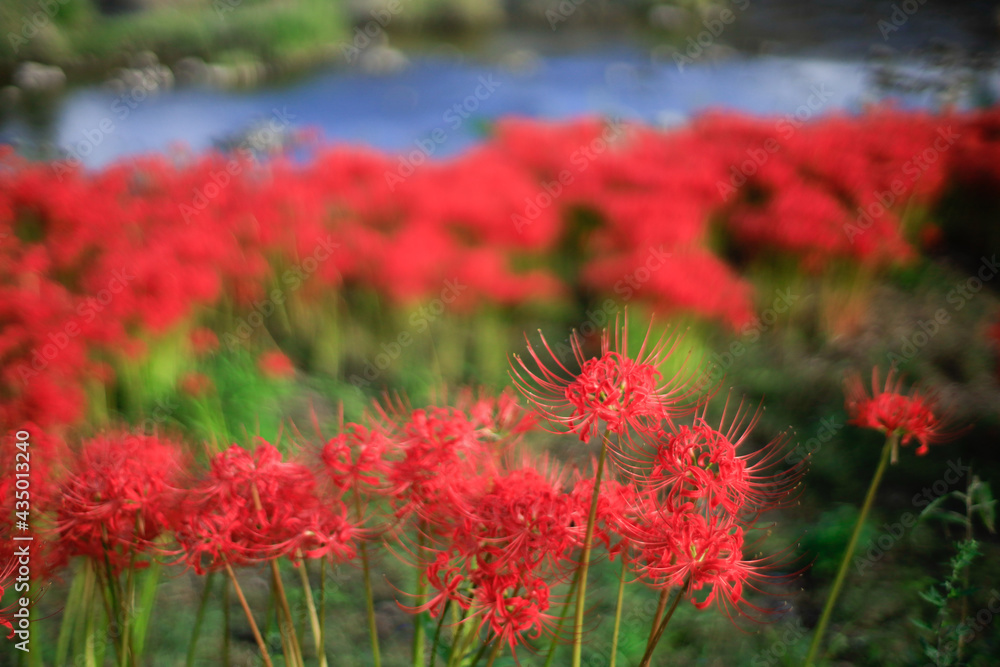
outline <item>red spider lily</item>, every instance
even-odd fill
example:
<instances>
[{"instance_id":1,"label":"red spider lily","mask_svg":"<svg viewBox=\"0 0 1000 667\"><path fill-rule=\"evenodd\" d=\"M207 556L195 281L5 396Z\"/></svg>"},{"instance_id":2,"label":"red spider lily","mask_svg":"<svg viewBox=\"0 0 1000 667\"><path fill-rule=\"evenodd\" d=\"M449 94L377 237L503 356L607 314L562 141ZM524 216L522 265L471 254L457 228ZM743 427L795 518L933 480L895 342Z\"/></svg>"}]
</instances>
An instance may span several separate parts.
<instances>
[{"instance_id":1,"label":"red spider lily","mask_svg":"<svg viewBox=\"0 0 1000 667\"><path fill-rule=\"evenodd\" d=\"M198 372L192 372L184 375L179 382L179 386L182 392L192 397L197 398L202 396L211 390L214 386L213 381L205 374Z\"/></svg>"},{"instance_id":2,"label":"red spider lily","mask_svg":"<svg viewBox=\"0 0 1000 667\"><path fill-rule=\"evenodd\" d=\"M6 589L13 580L17 563L14 558L10 558L4 567L0 571L0 601L1 603ZM12 639L15 634L13 626L14 617L8 613L16 605L13 603L5 607L0 608L0 626L5 627L10 631L6 639Z\"/></svg>"},{"instance_id":3,"label":"red spider lily","mask_svg":"<svg viewBox=\"0 0 1000 667\"><path fill-rule=\"evenodd\" d=\"M694 391L693 387L685 386L683 370L664 381L657 367L675 351L680 341L679 337L666 337L650 345L649 330L634 358L629 356L626 350L628 332L627 321L620 328L616 322L613 335L609 329L602 333L600 356L587 358L583 351L579 335L575 331L570 339L573 356L580 370L575 372L568 369L542 335L542 346L551 359L552 368L546 365L529 341L528 350L538 370L531 370L518 355L512 365L512 377L519 390L558 431L577 434L581 441L586 441L603 426L609 432L628 440L632 431L644 436L654 434L663 420L669 421L691 410L684 402Z\"/></svg>"},{"instance_id":4,"label":"red spider lily","mask_svg":"<svg viewBox=\"0 0 1000 667\"><path fill-rule=\"evenodd\" d=\"M906 446L914 439L921 445L916 449L916 455L925 455L929 450L929 445L949 439L955 434L945 432L946 423L938 413L938 403L935 396L914 389L907 395L902 392L903 378L897 376L894 368L888 372L884 386L880 389L878 369L873 369L871 396L865 389L859 375L848 377L846 384L846 405L852 424L881 431L889 436L899 437L899 444ZM895 443L892 450L892 464L898 462L898 450Z\"/></svg>"},{"instance_id":5,"label":"red spider lily","mask_svg":"<svg viewBox=\"0 0 1000 667\"><path fill-rule=\"evenodd\" d=\"M198 573L234 565L270 560L302 551L309 557L349 558L354 554L350 544L356 534L342 503L323 503L315 493L316 481L312 472L304 465L283 461L280 453L272 444L262 441L254 453L235 445L213 458L209 472L189 493L174 530L184 559Z\"/></svg>"},{"instance_id":6,"label":"red spider lily","mask_svg":"<svg viewBox=\"0 0 1000 667\"><path fill-rule=\"evenodd\" d=\"M415 513L423 519L433 517L436 522L448 523L444 512L457 508L461 499L469 496L483 485L495 469L500 458L532 423L508 394L501 394L498 398L476 397L469 391L458 396L454 407L433 407L411 410L402 404L391 406L389 410L377 407L394 449L388 469L389 496L399 518Z\"/></svg>"},{"instance_id":7,"label":"red spider lily","mask_svg":"<svg viewBox=\"0 0 1000 667\"><path fill-rule=\"evenodd\" d=\"M55 524L61 550L68 556L84 555L99 562L107 560L116 573L133 564L141 567L147 564L135 558L150 551L158 537L167 531L178 499L178 485L184 466L184 458L178 445L171 441L154 436L109 433L84 442L65 479L61 482Z\"/></svg>"},{"instance_id":8,"label":"red spider lily","mask_svg":"<svg viewBox=\"0 0 1000 667\"><path fill-rule=\"evenodd\" d=\"M295 368L292 362L286 355L279 351L269 351L260 357L258 364L260 371L267 377L273 379L287 379L295 375Z\"/></svg>"},{"instance_id":9,"label":"red spider lily","mask_svg":"<svg viewBox=\"0 0 1000 667\"><path fill-rule=\"evenodd\" d=\"M352 490L381 490L389 466L385 457L392 444L387 436L379 428L370 428L357 424L347 424L342 430L341 434L327 441L320 454L326 474L332 482L338 495L342 495Z\"/></svg>"},{"instance_id":10,"label":"red spider lily","mask_svg":"<svg viewBox=\"0 0 1000 667\"><path fill-rule=\"evenodd\" d=\"M496 475L485 490L476 490L464 499L457 519L447 510L449 519L455 521L449 533L434 535L429 548L434 554L421 565L432 592L426 602L410 611L430 611L433 616L439 615L447 602L453 602L469 612L466 621L484 627L513 650L528 637L537 637L548 624L550 586L563 580L569 566L575 565L572 554L582 541L586 507L562 490L562 475L555 471L545 475L534 466L529 465Z\"/></svg>"},{"instance_id":11,"label":"red spider lily","mask_svg":"<svg viewBox=\"0 0 1000 667\"><path fill-rule=\"evenodd\" d=\"M602 223L577 241L581 283L595 293L641 299L662 312L681 310L739 327L751 319L751 285L720 255L712 241L722 230L745 257L782 252L814 272L841 259L874 269L915 256L900 221L910 202L929 209L954 188L989 193L1000 183L997 109L947 116L956 138L950 148L899 192L897 176L939 135L941 118L889 108L854 117L828 117L807 124L780 143L765 165L738 166L774 139L773 122L731 114L708 114L668 133L634 126L614 128L595 118L559 124L511 119L499 123L495 138L454 161L426 166L396 189L385 182L395 159L369 150L324 147L303 165L278 159L264 166L241 161L241 171L202 208L187 205L233 158L212 153L181 161L156 157L125 161L94 172L32 163L5 151L0 159L0 378L8 390L0 420L9 429L30 420L43 426L75 424L86 414L86 386L103 358L115 366L145 352L149 338L226 299L248 307L261 299L278 271L301 299L318 299L347 282L366 286L395 304L434 296L446 279L463 285L455 309L554 300L573 288L549 269L551 258L563 239L574 238L571 212L582 206L594 212ZM563 185L550 206L538 206L539 197L594 141L607 142L608 150ZM895 201L886 206L873 194L892 190ZM608 361L611 374L629 372ZM192 337L195 352L208 347ZM179 202L185 223L176 225ZM229 333L226 345L240 343ZM616 139L601 138L611 128Z\"/></svg>"},{"instance_id":12,"label":"red spider lily","mask_svg":"<svg viewBox=\"0 0 1000 667\"><path fill-rule=\"evenodd\" d=\"M645 523L632 537L637 551L636 565L638 574L654 588L681 588L686 591L693 606L703 610L714 603L734 621L733 612L748 618L750 611L765 612L745 599L747 588L764 593L763 584L774 583L789 577L768 574L779 565L775 559L747 559L744 554L752 547L745 544L745 529L730 518L714 515L706 516L698 512L682 511L647 514Z\"/></svg>"},{"instance_id":13,"label":"red spider lily","mask_svg":"<svg viewBox=\"0 0 1000 667\"><path fill-rule=\"evenodd\" d=\"M667 507L677 509L688 503L704 501L709 512L719 508L734 517L749 517L784 505L791 499L803 473L803 464L797 464L786 470L771 473L771 469L779 463L785 439L781 435L755 452L738 453L739 449L745 445L760 416L760 410L751 412L739 406L728 422L725 408L718 428L710 427L705 418L707 408L706 404L690 426L684 425L663 433L653 456L652 469L646 482L652 490L664 490Z\"/></svg>"},{"instance_id":14,"label":"red spider lily","mask_svg":"<svg viewBox=\"0 0 1000 667\"><path fill-rule=\"evenodd\" d=\"M496 640L510 647L512 653L516 654L516 648L528 638L538 639L553 617L545 613L549 606L550 586L542 578L512 574L485 580L481 586L474 591L479 614L479 628L487 627Z\"/></svg>"},{"instance_id":15,"label":"red spider lily","mask_svg":"<svg viewBox=\"0 0 1000 667\"><path fill-rule=\"evenodd\" d=\"M219 340L217 334L213 331L205 327L200 327L191 331L189 337L192 349L196 356L202 356L214 351L219 346Z\"/></svg>"}]
</instances>

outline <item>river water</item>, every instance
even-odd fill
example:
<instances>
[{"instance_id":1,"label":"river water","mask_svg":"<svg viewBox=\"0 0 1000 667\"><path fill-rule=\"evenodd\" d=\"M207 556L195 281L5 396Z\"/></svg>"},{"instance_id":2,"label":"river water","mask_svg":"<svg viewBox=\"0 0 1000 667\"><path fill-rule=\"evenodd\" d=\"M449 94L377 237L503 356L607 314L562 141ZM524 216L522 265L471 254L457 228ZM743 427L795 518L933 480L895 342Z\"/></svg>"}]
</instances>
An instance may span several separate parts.
<instances>
[{"instance_id":1,"label":"river water","mask_svg":"<svg viewBox=\"0 0 1000 667\"><path fill-rule=\"evenodd\" d=\"M0 117L0 141L14 144L29 154L73 156L92 168L126 157L183 146L198 151L237 140L247 128L271 126L285 132L313 127L325 140L371 146L393 152L407 152L421 143L437 156L453 155L481 139L493 119L511 115L557 120L597 114L665 126L683 123L693 115L711 109L736 110L756 115L796 115L801 121L836 112L857 113L870 104L889 101L902 107L938 109L947 104L968 108L1000 98L1000 79L995 68L969 65L969 60L922 51L918 56L898 49L889 61L897 82L887 88L885 59L872 57L882 34L869 16L867 48L855 47L850 25L830 32L827 40L801 41L812 30L805 14L798 31L785 27L786 42L768 41L766 15L757 17L755 49L721 47L699 35L709 48L698 50L698 31L671 49L598 36L553 46L543 35L535 39L507 35L492 38L492 46L474 53L454 47L429 48L408 52L409 65L397 71L373 75L351 66L332 67L292 80L240 92L184 85L148 93L143 87L115 91L99 85L74 88L31 112L8 109ZM984 47L983 38L954 27L967 40Z\"/></svg>"}]
</instances>

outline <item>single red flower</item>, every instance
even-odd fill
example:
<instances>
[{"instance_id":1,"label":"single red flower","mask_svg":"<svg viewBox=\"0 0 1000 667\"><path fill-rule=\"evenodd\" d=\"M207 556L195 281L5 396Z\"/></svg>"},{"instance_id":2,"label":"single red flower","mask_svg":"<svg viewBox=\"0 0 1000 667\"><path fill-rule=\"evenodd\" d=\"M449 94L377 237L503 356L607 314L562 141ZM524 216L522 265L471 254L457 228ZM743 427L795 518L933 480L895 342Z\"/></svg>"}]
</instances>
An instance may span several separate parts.
<instances>
[{"instance_id":1,"label":"single red flower","mask_svg":"<svg viewBox=\"0 0 1000 667\"><path fill-rule=\"evenodd\" d=\"M664 491L667 507L678 509L688 503L706 502L708 511L721 510L734 517L748 518L785 505L797 487L803 471L802 463L785 470L772 471L780 461L785 439L780 436L755 451L741 452L760 416L760 410L751 411L741 404L728 419L725 410L717 428L709 425L706 419L707 405L702 408L690 426L684 425L663 433L654 455L652 469L647 482L651 489Z\"/></svg>"},{"instance_id":2,"label":"single red flower","mask_svg":"<svg viewBox=\"0 0 1000 667\"><path fill-rule=\"evenodd\" d=\"M261 372L267 377L273 379L288 379L294 376L295 372L295 368L291 360L284 354L279 351L269 351L261 356L258 362L258 366Z\"/></svg>"},{"instance_id":3,"label":"single red flower","mask_svg":"<svg viewBox=\"0 0 1000 667\"><path fill-rule=\"evenodd\" d=\"M196 356L202 356L217 349L219 344L219 340L217 334L211 329L204 327L200 327L191 331L189 338L193 350Z\"/></svg>"},{"instance_id":4,"label":"single red flower","mask_svg":"<svg viewBox=\"0 0 1000 667\"><path fill-rule=\"evenodd\" d=\"M199 372L191 372L184 375L179 382L180 389L186 394L192 397L196 398L200 397L210 390L215 385L210 378L204 374Z\"/></svg>"},{"instance_id":5,"label":"single red flower","mask_svg":"<svg viewBox=\"0 0 1000 667\"><path fill-rule=\"evenodd\" d=\"M653 435L663 420L669 421L691 410L684 402L693 392L693 387L686 383L683 368L666 381L658 369L665 359L676 351L680 338L671 335L651 344L648 332L634 358L627 353L628 328L627 320L623 326L616 324L613 331L604 330L601 341L601 351L598 356L589 358L583 352L580 336L574 331L570 338L570 348L579 370L571 371L553 350L545 338L541 337L542 347L551 359L551 368L544 363L529 341L528 350L538 370L532 370L517 354L512 365L512 377L516 386L542 416L555 425L559 431L577 434L582 441L586 441L603 426L610 432L628 439L631 430L643 435Z\"/></svg>"},{"instance_id":6,"label":"single red flower","mask_svg":"<svg viewBox=\"0 0 1000 667\"><path fill-rule=\"evenodd\" d=\"M56 519L60 547L68 556L83 555L102 563L106 559L117 572L134 562L139 566L147 565L134 557L149 552L155 540L166 531L178 498L178 485L184 459L178 444L153 436L113 433L92 438L84 443L68 475L61 483Z\"/></svg>"},{"instance_id":7,"label":"single red flower","mask_svg":"<svg viewBox=\"0 0 1000 667\"><path fill-rule=\"evenodd\" d=\"M887 375L884 387L880 388L878 369L873 369L871 396L866 390L859 375L851 375L846 382L846 407L851 419L851 423L862 427L874 429L898 438L898 443L905 446L915 439L920 445L916 451L917 456L926 454L930 444L947 440L954 435L945 432L946 425L940 414L936 396L912 388L909 394L902 393L903 381L901 377L897 378L895 369L891 369ZM894 443L891 462L898 462L898 446Z\"/></svg>"}]
</instances>

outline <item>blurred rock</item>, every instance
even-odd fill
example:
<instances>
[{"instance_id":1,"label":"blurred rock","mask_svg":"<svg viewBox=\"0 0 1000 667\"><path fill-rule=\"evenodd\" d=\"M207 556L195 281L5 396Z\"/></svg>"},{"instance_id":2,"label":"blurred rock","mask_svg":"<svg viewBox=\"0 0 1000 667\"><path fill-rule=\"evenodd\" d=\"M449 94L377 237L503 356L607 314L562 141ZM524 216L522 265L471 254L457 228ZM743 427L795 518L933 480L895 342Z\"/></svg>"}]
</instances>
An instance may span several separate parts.
<instances>
[{"instance_id":1,"label":"blurred rock","mask_svg":"<svg viewBox=\"0 0 1000 667\"><path fill-rule=\"evenodd\" d=\"M409 65L409 59L399 50L386 45L374 45L363 51L358 60L358 65L365 74L380 75L392 74L406 69Z\"/></svg>"},{"instance_id":2,"label":"blurred rock","mask_svg":"<svg viewBox=\"0 0 1000 667\"><path fill-rule=\"evenodd\" d=\"M114 72L114 76L105 83L105 87L119 94L141 89L149 93L172 88L174 83L174 75L170 69L157 61L142 68L120 68Z\"/></svg>"},{"instance_id":3,"label":"blurred rock","mask_svg":"<svg viewBox=\"0 0 1000 667\"><path fill-rule=\"evenodd\" d=\"M651 27L667 31L680 31L691 23L692 18L690 13L685 9L672 5L662 4L652 7L649 11L647 20Z\"/></svg>"},{"instance_id":4,"label":"blurred rock","mask_svg":"<svg viewBox=\"0 0 1000 667\"><path fill-rule=\"evenodd\" d=\"M178 84L185 85L205 85L209 83L210 76L208 65L201 58L194 56L188 56L176 62L173 69Z\"/></svg>"},{"instance_id":5,"label":"blurred rock","mask_svg":"<svg viewBox=\"0 0 1000 667\"><path fill-rule=\"evenodd\" d=\"M541 59L538 53L530 49L517 49L507 53L500 58L500 65L505 69L512 72L522 74L530 74L538 70L541 63Z\"/></svg>"},{"instance_id":6,"label":"blurred rock","mask_svg":"<svg viewBox=\"0 0 1000 667\"><path fill-rule=\"evenodd\" d=\"M40 63L28 61L20 64L15 71L13 78L14 84L25 91L50 91L62 88L66 82L66 75L60 67L45 65Z\"/></svg>"}]
</instances>

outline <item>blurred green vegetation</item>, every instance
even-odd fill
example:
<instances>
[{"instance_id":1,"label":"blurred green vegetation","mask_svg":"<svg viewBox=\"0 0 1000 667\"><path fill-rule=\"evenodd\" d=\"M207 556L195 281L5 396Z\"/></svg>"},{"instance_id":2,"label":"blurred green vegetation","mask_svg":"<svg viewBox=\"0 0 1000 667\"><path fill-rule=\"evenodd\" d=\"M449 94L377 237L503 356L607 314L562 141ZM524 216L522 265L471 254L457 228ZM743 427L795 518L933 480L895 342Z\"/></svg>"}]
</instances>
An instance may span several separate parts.
<instances>
[{"instance_id":1,"label":"blurred green vegetation","mask_svg":"<svg viewBox=\"0 0 1000 667\"><path fill-rule=\"evenodd\" d=\"M170 3L152 3L148 9L109 15L102 14L90 0L13 0L0 8L0 32L7 36L0 45L0 63L33 60L72 67L100 69L122 64L130 54L151 50L167 63L190 55L221 63L240 54L252 54L255 58L270 62L282 62L319 57L347 34L346 17L328 0L187 0Z\"/></svg>"}]
</instances>

